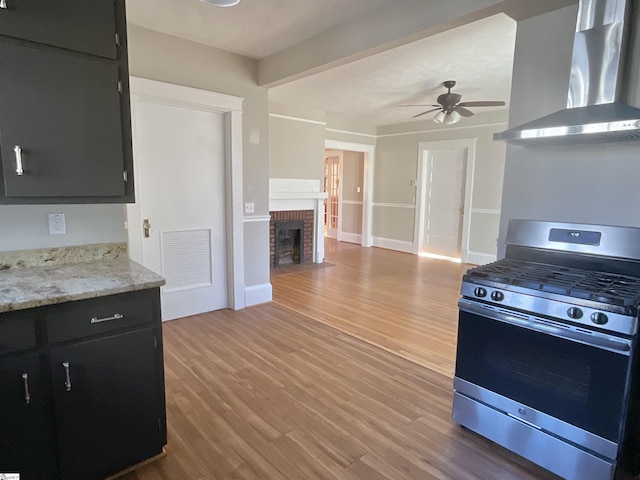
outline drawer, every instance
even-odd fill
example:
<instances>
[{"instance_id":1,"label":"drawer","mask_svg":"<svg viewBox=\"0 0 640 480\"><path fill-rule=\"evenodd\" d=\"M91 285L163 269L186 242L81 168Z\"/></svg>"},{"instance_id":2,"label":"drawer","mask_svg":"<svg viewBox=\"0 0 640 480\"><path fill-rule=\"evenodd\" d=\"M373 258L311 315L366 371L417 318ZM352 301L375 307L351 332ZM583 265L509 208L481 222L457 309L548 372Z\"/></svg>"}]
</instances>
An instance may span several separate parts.
<instances>
[{"instance_id":1,"label":"drawer","mask_svg":"<svg viewBox=\"0 0 640 480\"><path fill-rule=\"evenodd\" d=\"M31 316L20 313L8 313L0 315L0 355L13 352L35 348L37 343L36 339L35 324L35 319Z\"/></svg>"},{"instance_id":2,"label":"drawer","mask_svg":"<svg viewBox=\"0 0 640 480\"><path fill-rule=\"evenodd\" d=\"M53 343L110 332L125 328L152 323L154 318L152 290L147 290L140 291L66 303L51 307L45 317L49 343Z\"/></svg>"}]
</instances>

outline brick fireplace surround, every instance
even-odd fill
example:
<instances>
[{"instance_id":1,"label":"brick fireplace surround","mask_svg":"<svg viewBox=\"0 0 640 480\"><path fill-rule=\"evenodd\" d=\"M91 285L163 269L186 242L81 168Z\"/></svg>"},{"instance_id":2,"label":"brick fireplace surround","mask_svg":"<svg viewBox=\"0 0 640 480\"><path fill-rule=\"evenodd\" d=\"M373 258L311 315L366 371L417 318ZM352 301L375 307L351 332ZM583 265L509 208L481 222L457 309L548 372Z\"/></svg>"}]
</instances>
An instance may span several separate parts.
<instances>
[{"instance_id":1,"label":"brick fireplace surround","mask_svg":"<svg viewBox=\"0 0 640 480\"><path fill-rule=\"evenodd\" d=\"M275 222L300 220L304 222L304 244L303 248L304 254L304 263L312 263L313 259L314 210L298 210L296 211L274 211L270 212L271 217L270 224L270 267L274 269L275 261Z\"/></svg>"}]
</instances>

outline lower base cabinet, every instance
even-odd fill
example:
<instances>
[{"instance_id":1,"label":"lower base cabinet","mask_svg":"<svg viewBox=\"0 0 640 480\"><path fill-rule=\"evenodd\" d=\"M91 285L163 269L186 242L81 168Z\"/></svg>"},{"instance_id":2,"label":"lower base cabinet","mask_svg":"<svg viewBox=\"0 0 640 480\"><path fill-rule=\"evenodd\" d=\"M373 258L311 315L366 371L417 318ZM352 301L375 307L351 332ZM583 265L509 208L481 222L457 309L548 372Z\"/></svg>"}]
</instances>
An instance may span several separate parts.
<instances>
[{"instance_id":1,"label":"lower base cabinet","mask_svg":"<svg viewBox=\"0 0 640 480\"><path fill-rule=\"evenodd\" d=\"M0 343L0 473L21 473L20 480L101 480L160 453L166 442L166 429L161 325L158 288L22 311L35 324L36 348L4 354ZM16 321L11 314L1 314L0 329L4 321Z\"/></svg>"},{"instance_id":2,"label":"lower base cabinet","mask_svg":"<svg viewBox=\"0 0 640 480\"><path fill-rule=\"evenodd\" d=\"M52 439L54 438L53 422L47 392L47 387L43 379L42 369L43 357L37 353L20 357L0 360L0 473L21 473L21 479L47 480L57 478L55 457Z\"/></svg>"}]
</instances>

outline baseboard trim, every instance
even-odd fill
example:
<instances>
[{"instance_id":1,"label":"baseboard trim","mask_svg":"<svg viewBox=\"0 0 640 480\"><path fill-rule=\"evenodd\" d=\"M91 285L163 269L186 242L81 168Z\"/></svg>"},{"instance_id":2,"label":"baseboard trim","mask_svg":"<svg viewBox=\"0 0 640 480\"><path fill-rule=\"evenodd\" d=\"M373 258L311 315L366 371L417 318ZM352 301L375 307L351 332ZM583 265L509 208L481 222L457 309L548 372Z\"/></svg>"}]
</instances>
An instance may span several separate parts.
<instances>
[{"instance_id":1,"label":"baseboard trim","mask_svg":"<svg viewBox=\"0 0 640 480\"><path fill-rule=\"evenodd\" d=\"M373 246L387 249L394 250L407 253L413 253L413 243L411 242L373 236Z\"/></svg>"},{"instance_id":2,"label":"baseboard trim","mask_svg":"<svg viewBox=\"0 0 640 480\"><path fill-rule=\"evenodd\" d=\"M272 286L270 282L262 284L245 287L245 301L247 307L254 305L270 302L272 301Z\"/></svg>"},{"instance_id":3,"label":"baseboard trim","mask_svg":"<svg viewBox=\"0 0 640 480\"><path fill-rule=\"evenodd\" d=\"M340 236L340 241L348 242L349 243L361 244L362 242L362 234L346 233L343 232Z\"/></svg>"},{"instance_id":4,"label":"baseboard trim","mask_svg":"<svg viewBox=\"0 0 640 480\"><path fill-rule=\"evenodd\" d=\"M488 254L486 253L469 251L467 257L467 263L478 265L482 265L493 262L497 260L497 256L494 254Z\"/></svg>"}]
</instances>

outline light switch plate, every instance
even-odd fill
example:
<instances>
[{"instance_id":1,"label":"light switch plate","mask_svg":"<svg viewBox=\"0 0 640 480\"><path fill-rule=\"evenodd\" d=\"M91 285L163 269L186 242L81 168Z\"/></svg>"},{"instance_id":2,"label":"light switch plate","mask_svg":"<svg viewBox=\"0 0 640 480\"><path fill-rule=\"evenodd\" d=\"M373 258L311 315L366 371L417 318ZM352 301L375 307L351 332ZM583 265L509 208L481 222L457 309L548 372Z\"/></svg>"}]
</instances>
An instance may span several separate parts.
<instances>
[{"instance_id":1,"label":"light switch plate","mask_svg":"<svg viewBox=\"0 0 640 480\"><path fill-rule=\"evenodd\" d=\"M65 214L61 213L57 213L53 214L48 214L48 218L49 234L51 235L66 234Z\"/></svg>"}]
</instances>

